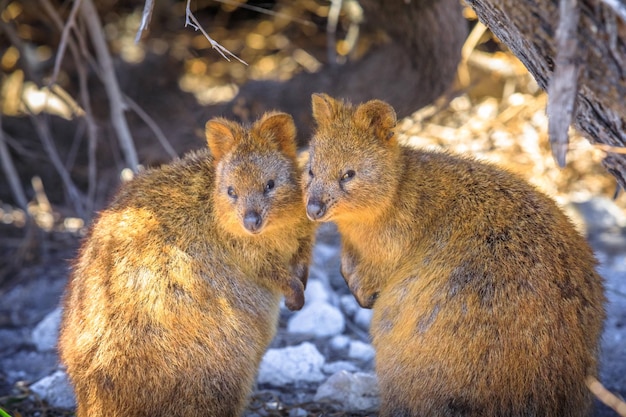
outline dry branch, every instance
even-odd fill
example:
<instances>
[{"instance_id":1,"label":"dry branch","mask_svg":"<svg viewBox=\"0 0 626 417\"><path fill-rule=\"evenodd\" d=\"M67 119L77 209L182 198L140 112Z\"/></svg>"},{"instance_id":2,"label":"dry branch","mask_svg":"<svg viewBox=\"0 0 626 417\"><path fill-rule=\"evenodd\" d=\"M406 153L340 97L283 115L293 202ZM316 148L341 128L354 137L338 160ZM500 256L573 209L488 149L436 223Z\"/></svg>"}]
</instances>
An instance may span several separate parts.
<instances>
[{"instance_id":1,"label":"dry branch","mask_svg":"<svg viewBox=\"0 0 626 417\"><path fill-rule=\"evenodd\" d=\"M27 206L28 202L18 174L9 152L9 150L5 138L5 133L2 128L1 118L2 116L0 112L0 160L2 163L4 173L8 181L13 195L19 207L26 213L28 213Z\"/></svg>"},{"instance_id":2,"label":"dry branch","mask_svg":"<svg viewBox=\"0 0 626 417\"><path fill-rule=\"evenodd\" d=\"M608 390L595 378L590 376L586 378L586 384L590 391L603 403L612 409L617 412L618 415L622 417L626 417L626 403Z\"/></svg>"},{"instance_id":3,"label":"dry branch","mask_svg":"<svg viewBox=\"0 0 626 417\"><path fill-rule=\"evenodd\" d=\"M112 60L108 50L99 16L93 4L92 0L82 0L81 11L81 15L84 20L96 53L97 58L101 68L101 74L109 100L111 122L117 134L128 166L133 172L137 172L139 164L137 154L131 134L124 114L125 106L115 72Z\"/></svg>"},{"instance_id":4,"label":"dry branch","mask_svg":"<svg viewBox=\"0 0 626 417\"><path fill-rule=\"evenodd\" d=\"M76 1L65 24L54 8L48 0L40 0L43 7L58 29L62 34L56 59L51 83L55 82L63 56L61 50L65 48L65 43L69 47L78 76L80 101L84 111L83 117L87 126L88 148L87 156L88 162L88 182L87 197L85 203L85 211L89 213L93 210L97 180L97 173L95 155L98 141L97 126L93 114L88 86L88 71L75 40L71 38L70 34L75 27L75 14L80 4L80 0ZM82 41L82 37L78 37L83 52L83 56L90 57L86 47ZM75 29L74 32L79 33Z\"/></svg>"},{"instance_id":5,"label":"dry branch","mask_svg":"<svg viewBox=\"0 0 626 417\"><path fill-rule=\"evenodd\" d=\"M578 55L578 37L579 9L576 0L560 0L559 7L559 22L556 34L557 53L556 60L556 67L553 73L548 86L548 103L547 110L549 121L549 136L553 155L559 166L564 167L566 163L566 156L569 139L568 130L571 124L575 101L578 90L579 62Z\"/></svg>"},{"instance_id":6,"label":"dry branch","mask_svg":"<svg viewBox=\"0 0 626 417\"><path fill-rule=\"evenodd\" d=\"M146 0L144 5L144 9L143 9L141 22L136 35L135 40L136 43L139 42L144 31L146 31L151 20L152 14L154 7L154 0Z\"/></svg>"},{"instance_id":7,"label":"dry branch","mask_svg":"<svg viewBox=\"0 0 626 417\"><path fill-rule=\"evenodd\" d=\"M616 17L625 17L626 7L622 2L603 0L579 0L575 2L579 15L564 21L559 19L558 1L521 0L467 0L468 5L472 7L481 21L516 55L534 77L540 87L547 90L550 80L554 78L555 70L559 70L558 56L562 46L555 40L558 24L576 23L575 37L567 42L577 43L577 53L569 56L574 62L567 77L578 80L572 115L573 126L584 134L591 143L600 143L617 148L626 147L626 100L626 86L623 75L626 71L626 35L615 21ZM608 153L602 164L615 177L622 188L626 187L626 154ZM581 74L576 77L576 65Z\"/></svg>"},{"instance_id":8,"label":"dry branch","mask_svg":"<svg viewBox=\"0 0 626 417\"><path fill-rule=\"evenodd\" d=\"M159 142L170 157L174 158L178 158L178 154L175 150L171 145L156 122L133 100L129 96L124 96L126 102L129 106L140 118L152 131Z\"/></svg>"},{"instance_id":9,"label":"dry branch","mask_svg":"<svg viewBox=\"0 0 626 417\"><path fill-rule=\"evenodd\" d=\"M42 119L46 116L35 115L32 110L28 109L33 124L46 153L62 181L70 203L73 205L75 211L80 217L85 218L87 214L84 207L84 200L75 184L73 182L69 173L65 167L57 150L47 122Z\"/></svg>"},{"instance_id":10,"label":"dry branch","mask_svg":"<svg viewBox=\"0 0 626 417\"><path fill-rule=\"evenodd\" d=\"M186 19L185 26L190 26L196 30L200 30L200 31L210 43L213 49L214 49L225 59L230 62L229 55L245 65L249 65L247 63L232 53L227 49L217 42L210 37L200 24L192 12L190 6L191 0L188 0L186 7Z\"/></svg>"}]
</instances>

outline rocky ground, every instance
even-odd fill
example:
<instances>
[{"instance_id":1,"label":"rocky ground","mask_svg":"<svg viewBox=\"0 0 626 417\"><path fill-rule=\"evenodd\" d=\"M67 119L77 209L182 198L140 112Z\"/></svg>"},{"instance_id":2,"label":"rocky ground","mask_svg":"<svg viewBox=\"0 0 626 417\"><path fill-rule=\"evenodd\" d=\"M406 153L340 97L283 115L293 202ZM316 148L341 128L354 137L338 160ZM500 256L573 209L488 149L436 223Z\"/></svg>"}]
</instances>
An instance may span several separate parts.
<instances>
[{"instance_id":1,"label":"rocky ground","mask_svg":"<svg viewBox=\"0 0 626 417\"><path fill-rule=\"evenodd\" d=\"M307 290L305 307L299 312L292 313L285 309L281 309L280 330L261 363L256 390L246 416L366 415L375 416L378 405L378 396L373 364L375 353L369 341L368 332L371 311L359 308L339 274L339 241L333 226L325 225L319 231ZM64 374L58 364L55 349L60 313L58 306L68 272L66 259L72 256L71 250L59 253L47 263L22 269L16 278L22 283L2 295L0 311L0 406L17 415L28 416L62 415L70 413L74 403L73 396ZM600 272L606 278L609 317L603 341L602 381L612 391L626 395L626 241L626 217L610 200L599 198L572 206L587 222L587 233L592 237L601 263ZM599 405L596 416L611 416L613 412ZM612 248L621 247L620 253L609 253L604 249L610 244Z\"/></svg>"}]
</instances>

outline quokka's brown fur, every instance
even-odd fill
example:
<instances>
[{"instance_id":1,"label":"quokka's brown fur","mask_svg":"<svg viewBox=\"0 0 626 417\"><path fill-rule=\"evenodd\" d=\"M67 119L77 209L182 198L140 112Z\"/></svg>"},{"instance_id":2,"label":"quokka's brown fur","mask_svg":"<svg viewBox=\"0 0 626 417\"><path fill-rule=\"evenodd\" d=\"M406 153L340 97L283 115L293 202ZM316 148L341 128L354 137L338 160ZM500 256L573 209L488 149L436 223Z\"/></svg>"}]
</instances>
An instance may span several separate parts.
<instances>
[{"instance_id":1,"label":"quokka's brown fur","mask_svg":"<svg viewBox=\"0 0 626 417\"><path fill-rule=\"evenodd\" d=\"M597 375L599 342L605 316L602 278L595 271L596 262L590 248L554 202L521 179L493 165L450 154L413 149L399 145L393 131L396 121L395 111L383 101L372 100L355 108L325 95L313 95L313 113L318 125L310 144L309 179L303 181L308 216L315 221L335 221L342 239L342 274L360 305L374 309L371 328L382 401L381 416L587 416L593 404L584 379Z\"/></svg>"},{"instance_id":2,"label":"quokka's brown fur","mask_svg":"<svg viewBox=\"0 0 626 417\"><path fill-rule=\"evenodd\" d=\"M281 293L289 309L300 309L303 303L314 229L305 214L296 160L295 128L290 115L272 112L247 129L224 119L213 119L205 126L210 151L199 151L163 167L144 172L122 187L108 208L99 214L80 250L65 295L63 320L59 343L60 355L76 392L78 417L128 416L238 416L243 412L261 359L276 330Z\"/></svg>"}]
</instances>

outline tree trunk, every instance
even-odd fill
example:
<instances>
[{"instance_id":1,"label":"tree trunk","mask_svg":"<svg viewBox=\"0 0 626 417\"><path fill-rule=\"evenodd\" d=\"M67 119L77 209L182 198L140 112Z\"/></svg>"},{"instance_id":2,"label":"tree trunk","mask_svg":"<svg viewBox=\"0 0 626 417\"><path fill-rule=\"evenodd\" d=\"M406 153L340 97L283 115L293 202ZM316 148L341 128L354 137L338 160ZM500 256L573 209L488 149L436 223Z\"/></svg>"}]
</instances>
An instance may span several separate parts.
<instances>
[{"instance_id":1,"label":"tree trunk","mask_svg":"<svg viewBox=\"0 0 626 417\"><path fill-rule=\"evenodd\" d=\"M573 125L592 142L622 148L626 146L626 25L617 13L602 0L578 0L579 16L577 32L577 45L576 62L580 68L573 115ZM482 22L521 60L543 89L548 89L555 67L556 57L559 50L555 40L559 17L559 0L467 0L468 4L473 8ZM617 179L622 188L626 188L626 153L608 152L603 162L608 171Z\"/></svg>"},{"instance_id":2,"label":"tree trunk","mask_svg":"<svg viewBox=\"0 0 626 417\"><path fill-rule=\"evenodd\" d=\"M283 83L263 81L250 82L243 86L238 96L222 110L221 114L252 120L267 110L274 109L288 111L294 116L302 143L308 137L312 123L310 103L312 93L321 92L348 99L356 103L375 98L386 100L395 108L399 117L404 117L433 101L447 89L453 82L461 56L461 49L468 32L467 22L462 15L462 8L459 0L360 0L365 19L364 31L385 31L390 41L376 47L359 60L341 65L327 64L317 73L301 73Z\"/></svg>"}]
</instances>

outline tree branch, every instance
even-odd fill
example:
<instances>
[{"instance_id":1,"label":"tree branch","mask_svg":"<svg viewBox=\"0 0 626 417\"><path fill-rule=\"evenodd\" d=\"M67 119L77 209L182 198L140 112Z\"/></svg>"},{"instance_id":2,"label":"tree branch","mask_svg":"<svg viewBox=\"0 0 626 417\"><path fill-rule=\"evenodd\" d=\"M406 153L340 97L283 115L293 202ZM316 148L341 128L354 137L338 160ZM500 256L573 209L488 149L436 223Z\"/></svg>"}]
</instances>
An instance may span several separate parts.
<instances>
[{"instance_id":1,"label":"tree branch","mask_svg":"<svg viewBox=\"0 0 626 417\"><path fill-rule=\"evenodd\" d=\"M23 188L20 182L18 174L9 152L9 151L5 138L5 133L2 128L1 120L2 116L0 112L0 160L2 163L3 170L15 199L20 208L28 215L28 202Z\"/></svg>"},{"instance_id":2,"label":"tree branch","mask_svg":"<svg viewBox=\"0 0 626 417\"><path fill-rule=\"evenodd\" d=\"M187 0L186 11L186 19L185 26L190 26L196 30L200 30L201 32L210 43L213 49L214 49L225 59L230 62L229 55L245 65L249 65L247 63L232 53L227 49L212 39L202 27L193 14L190 7L191 0Z\"/></svg>"},{"instance_id":3,"label":"tree branch","mask_svg":"<svg viewBox=\"0 0 626 417\"><path fill-rule=\"evenodd\" d=\"M130 131L124 115L125 106L120 88L116 78L115 71L112 60L107 47L101 23L92 0L82 0L81 13L90 35L91 40L95 50L97 59L101 68L101 73L106 91L109 98L110 114L112 124L118 136L125 157L126 163L133 172L137 172L139 164L137 154Z\"/></svg>"},{"instance_id":4,"label":"tree branch","mask_svg":"<svg viewBox=\"0 0 626 417\"><path fill-rule=\"evenodd\" d=\"M580 63L577 56L578 50L578 36L579 8L576 0L560 0L559 9L559 22L556 33L557 52L555 69L550 79L548 87L548 104L547 108L549 136L553 155L560 166L564 167L566 163L566 154L569 140L568 129L572 122L572 117L578 89L578 80Z\"/></svg>"}]
</instances>

